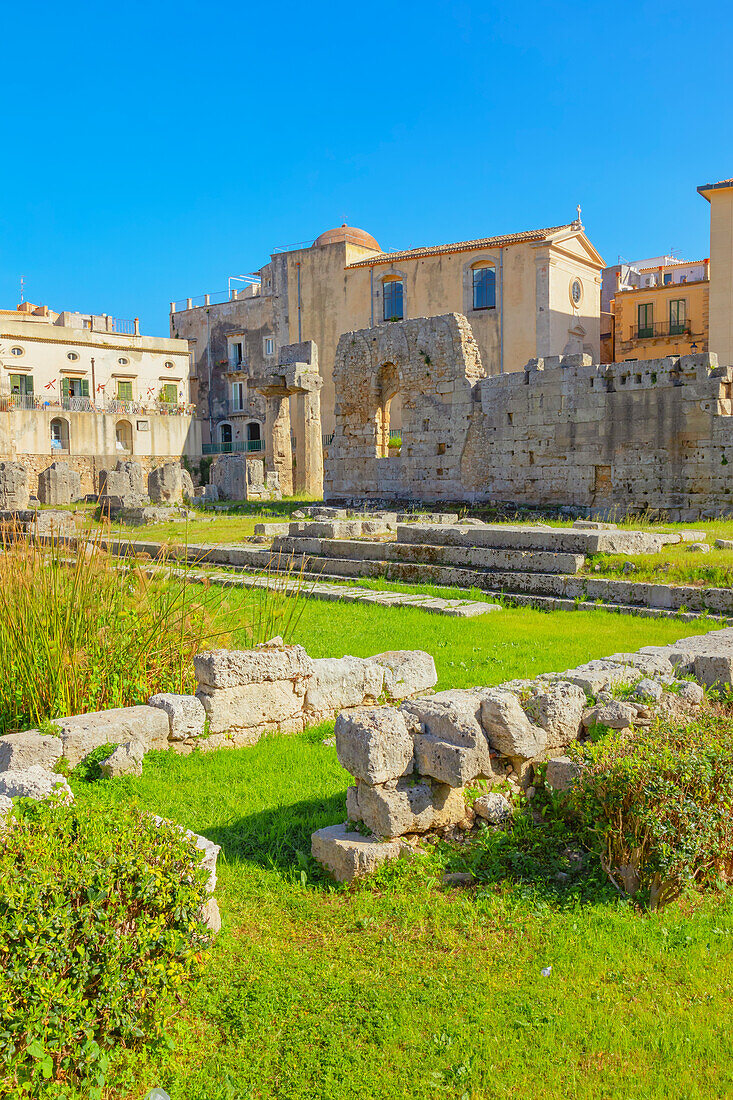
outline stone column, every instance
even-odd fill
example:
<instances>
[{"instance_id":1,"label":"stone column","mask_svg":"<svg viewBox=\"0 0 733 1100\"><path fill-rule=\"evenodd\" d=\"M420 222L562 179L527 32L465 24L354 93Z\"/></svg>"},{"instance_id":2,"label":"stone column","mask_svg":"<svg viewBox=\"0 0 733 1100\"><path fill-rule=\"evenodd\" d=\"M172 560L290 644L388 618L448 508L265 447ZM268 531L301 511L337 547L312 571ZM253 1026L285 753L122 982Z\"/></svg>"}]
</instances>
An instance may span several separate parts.
<instances>
[{"instance_id":1,"label":"stone column","mask_svg":"<svg viewBox=\"0 0 733 1100\"><path fill-rule=\"evenodd\" d=\"M269 392L266 396L266 469L276 471L279 476L281 491L284 497L293 495L293 480L292 451L290 433L290 418L289 395Z\"/></svg>"},{"instance_id":2,"label":"stone column","mask_svg":"<svg viewBox=\"0 0 733 1100\"><path fill-rule=\"evenodd\" d=\"M323 454L320 406L320 378L319 385L303 394L303 423L302 434L304 438L304 493L320 500L323 496ZM300 448L299 436L298 443Z\"/></svg>"}]
</instances>

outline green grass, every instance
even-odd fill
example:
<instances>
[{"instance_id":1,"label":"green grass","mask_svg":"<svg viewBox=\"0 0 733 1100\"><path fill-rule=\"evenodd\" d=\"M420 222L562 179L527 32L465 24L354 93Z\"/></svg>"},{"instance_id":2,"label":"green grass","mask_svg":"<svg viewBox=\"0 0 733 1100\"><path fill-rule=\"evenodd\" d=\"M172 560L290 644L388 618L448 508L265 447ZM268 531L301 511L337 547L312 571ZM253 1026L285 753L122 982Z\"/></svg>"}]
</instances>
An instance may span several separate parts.
<instances>
[{"instance_id":1,"label":"green grass","mask_svg":"<svg viewBox=\"0 0 733 1100\"><path fill-rule=\"evenodd\" d=\"M447 890L440 885L443 870L463 865L442 846L431 855L402 862L354 888L334 888L308 858L311 830L344 819L344 794L349 778L336 761L335 751L311 735L267 737L254 748L180 757L170 753L147 756L143 778L76 785L77 798L104 808L111 800L136 798L146 808L178 821L222 844L217 893L225 922L200 985L192 991L172 1025L173 1051L116 1061L111 1096L133 1100L159 1084L176 1100L409 1098L413 1100L582 1097L594 1100L729 1096L733 1090L733 1005L731 1001L733 912L730 896L693 897L649 918L617 898L594 867L558 887L554 871L567 865L559 835L545 857L529 836L508 845L489 844L483 866L507 874L486 873L475 890Z\"/></svg>"}]
</instances>

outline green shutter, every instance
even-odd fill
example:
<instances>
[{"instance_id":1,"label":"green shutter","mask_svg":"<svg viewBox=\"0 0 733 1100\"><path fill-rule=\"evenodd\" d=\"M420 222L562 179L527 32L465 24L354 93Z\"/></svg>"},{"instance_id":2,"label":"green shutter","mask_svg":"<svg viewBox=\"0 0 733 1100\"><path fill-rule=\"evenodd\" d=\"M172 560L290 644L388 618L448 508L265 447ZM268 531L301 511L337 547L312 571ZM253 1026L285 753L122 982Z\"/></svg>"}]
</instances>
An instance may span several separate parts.
<instances>
[{"instance_id":1,"label":"green shutter","mask_svg":"<svg viewBox=\"0 0 733 1100\"><path fill-rule=\"evenodd\" d=\"M88 379L82 379L80 383L80 396L88 398L89 396L89 383Z\"/></svg>"},{"instance_id":2,"label":"green shutter","mask_svg":"<svg viewBox=\"0 0 733 1100\"><path fill-rule=\"evenodd\" d=\"M69 396L69 378L63 378L61 383L62 397L67 399Z\"/></svg>"}]
</instances>

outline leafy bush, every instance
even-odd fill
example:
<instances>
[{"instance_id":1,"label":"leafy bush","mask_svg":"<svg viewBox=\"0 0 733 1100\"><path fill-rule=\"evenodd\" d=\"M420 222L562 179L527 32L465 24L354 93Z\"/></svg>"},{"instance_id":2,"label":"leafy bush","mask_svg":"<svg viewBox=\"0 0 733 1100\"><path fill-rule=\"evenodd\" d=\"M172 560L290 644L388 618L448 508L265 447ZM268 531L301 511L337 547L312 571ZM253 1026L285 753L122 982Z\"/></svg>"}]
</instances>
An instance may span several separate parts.
<instances>
[{"instance_id":1,"label":"leafy bush","mask_svg":"<svg viewBox=\"0 0 733 1100\"><path fill-rule=\"evenodd\" d=\"M101 1097L110 1047L114 1045L142 1045L159 1041L171 998L196 971L209 939L198 915L206 897L206 871L198 866L200 855L183 832L169 825L156 826L151 818L135 810L117 808L103 814L74 806L26 801L16 804L7 829L0 836L0 1079L0 1096L63 1096L79 1082L89 1098Z\"/></svg>"},{"instance_id":2,"label":"leafy bush","mask_svg":"<svg viewBox=\"0 0 733 1100\"><path fill-rule=\"evenodd\" d=\"M656 908L676 898L686 886L711 884L727 878L733 870L733 723L730 718L706 713L695 723L682 725L660 722L650 728L629 733L611 731L599 742L573 746L572 752L585 767L566 799L567 808L579 819L592 848L598 852L606 872L618 886Z\"/></svg>"},{"instance_id":3,"label":"leafy bush","mask_svg":"<svg viewBox=\"0 0 733 1100\"><path fill-rule=\"evenodd\" d=\"M182 574L163 562L155 571L133 556L121 562L99 537L75 556L60 539L44 545L6 535L0 558L0 733L41 725L44 721L65 715L144 702L152 693L194 690L192 656L211 638L211 620L226 598L223 590L191 584L184 569Z\"/></svg>"}]
</instances>

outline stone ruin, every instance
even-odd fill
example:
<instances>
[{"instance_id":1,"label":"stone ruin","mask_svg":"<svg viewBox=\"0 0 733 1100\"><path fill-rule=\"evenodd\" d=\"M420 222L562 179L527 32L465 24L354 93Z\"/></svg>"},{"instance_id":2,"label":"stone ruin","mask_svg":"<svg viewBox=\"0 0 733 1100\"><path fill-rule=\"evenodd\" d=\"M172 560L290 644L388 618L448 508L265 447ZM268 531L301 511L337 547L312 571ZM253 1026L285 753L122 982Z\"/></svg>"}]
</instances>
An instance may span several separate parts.
<instances>
[{"instance_id":1,"label":"stone ruin","mask_svg":"<svg viewBox=\"0 0 733 1100\"><path fill-rule=\"evenodd\" d=\"M648 509L665 512L672 520L689 521L732 512L730 473L733 456L733 367L720 365L711 353L597 365L585 354L531 360L523 370L486 378L469 322L463 315L450 314L386 324L341 335L334 365L336 427L326 460L325 497L332 502L361 498L433 502L464 501L537 507L574 506L600 516ZM389 446L390 411L396 399L402 403L400 452Z\"/></svg>"},{"instance_id":2,"label":"stone ruin","mask_svg":"<svg viewBox=\"0 0 733 1100\"><path fill-rule=\"evenodd\" d=\"M16 512L28 509L30 500L30 482L29 473L26 467L19 462L3 461L0 464L0 511Z\"/></svg>"},{"instance_id":3,"label":"stone ruin","mask_svg":"<svg viewBox=\"0 0 733 1100\"><path fill-rule=\"evenodd\" d=\"M71 468L68 463L57 461L38 475L38 498L42 505L67 505L83 499L81 480L80 474Z\"/></svg>"},{"instance_id":4,"label":"stone ruin","mask_svg":"<svg viewBox=\"0 0 733 1100\"><path fill-rule=\"evenodd\" d=\"M280 500L282 496L277 471L265 471L264 460L237 453L219 456L210 468L210 486L216 494L206 494L205 499L239 501L267 501Z\"/></svg>"},{"instance_id":5,"label":"stone ruin","mask_svg":"<svg viewBox=\"0 0 733 1100\"><path fill-rule=\"evenodd\" d=\"M568 746L597 724L621 730L648 725L657 714L694 721L705 698L701 684L729 688L733 683L733 628L681 640L666 647L648 646L635 653L620 653L559 673L544 674L533 680L514 680L495 687L443 691L393 705L359 708L339 714L334 735L339 762L357 781L346 791L347 822L319 830L312 835L312 854L340 882L372 872L380 864L414 849L429 832L453 837L472 828L477 819L499 826L513 814L512 793L534 797L538 764L546 766L545 784L556 790L568 790L579 774L579 766L566 752ZM623 685L626 698L614 698L613 688ZM700 683L675 679L692 673Z\"/></svg>"},{"instance_id":6,"label":"stone ruin","mask_svg":"<svg viewBox=\"0 0 733 1100\"><path fill-rule=\"evenodd\" d=\"M187 500L193 500L195 495L193 481L189 472L178 463L172 461L154 469L148 474L148 495L152 503L180 504Z\"/></svg>"},{"instance_id":7,"label":"stone ruin","mask_svg":"<svg viewBox=\"0 0 733 1100\"><path fill-rule=\"evenodd\" d=\"M146 488L144 471L141 464L132 460L119 460L113 470L101 470L99 476L99 494L100 502L107 511L126 508L141 507L149 502Z\"/></svg>"},{"instance_id":8,"label":"stone ruin","mask_svg":"<svg viewBox=\"0 0 733 1100\"><path fill-rule=\"evenodd\" d=\"M104 470L100 472L99 483L100 488L99 501L102 513L124 523L134 526L194 518L195 512L182 506L184 501L194 499L195 493L192 478L188 472L177 463L168 463L152 470L146 479L144 470L141 464L132 460L119 460L114 470Z\"/></svg>"}]
</instances>

